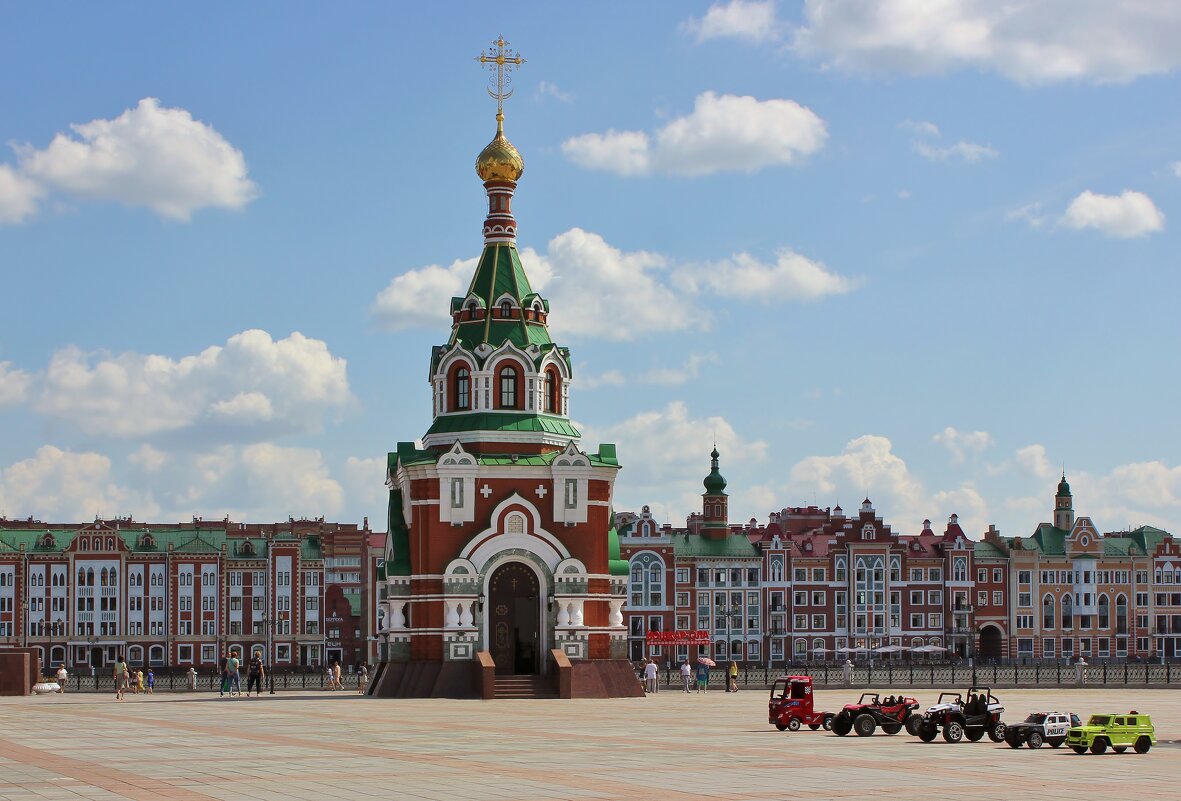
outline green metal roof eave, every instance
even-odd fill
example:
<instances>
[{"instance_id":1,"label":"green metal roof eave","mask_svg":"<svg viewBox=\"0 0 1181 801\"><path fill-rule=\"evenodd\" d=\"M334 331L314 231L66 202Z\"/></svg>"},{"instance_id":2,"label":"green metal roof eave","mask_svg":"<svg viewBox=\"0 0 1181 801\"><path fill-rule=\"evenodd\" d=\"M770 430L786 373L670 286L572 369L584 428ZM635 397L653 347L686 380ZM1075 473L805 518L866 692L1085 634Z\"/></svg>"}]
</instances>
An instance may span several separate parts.
<instances>
[{"instance_id":1,"label":"green metal roof eave","mask_svg":"<svg viewBox=\"0 0 1181 801\"><path fill-rule=\"evenodd\" d=\"M566 419L548 415L523 412L473 412L460 414L442 415L435 418L427 434L456 433L467 431L535 431L555 434L573 439L581 438L581 433Z\"/></svg>"},{"instance_id":2,"label":"green metal roof eave","mask_svg":"<svg viewBox=\"0 0 1181 801\"><path fill-rule=\"evenodd\" d=\"M409 532L403 518L403 501L400 489L392 489L389 493L387 538L391 539L387 550L394 558L386 560L385 571L387 576L409 576L411 572L411 566L409 556Z\"/></svg>"}]
</instances>

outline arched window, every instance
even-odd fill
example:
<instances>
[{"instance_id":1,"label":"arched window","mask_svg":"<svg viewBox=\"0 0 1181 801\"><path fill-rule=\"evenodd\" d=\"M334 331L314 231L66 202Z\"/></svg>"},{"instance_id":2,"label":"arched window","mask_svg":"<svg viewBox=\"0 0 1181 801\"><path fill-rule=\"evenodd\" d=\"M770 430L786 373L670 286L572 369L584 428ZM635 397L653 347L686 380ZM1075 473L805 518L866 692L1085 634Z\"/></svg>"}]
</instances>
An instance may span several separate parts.
<instances>
[{"instance_id":1,"label":"arched window","mask_svg":"<svg viewBox=\"0 0 1181 801\"><path fill-rule=\"evenodd\" d=\"M1107 594L1101 594L1098 599L1098 628L1105 629L1110 626L1110 602Z\"/></svg>"},{"instance_id":2,"label":"arched window","mask_svg":"<svg viewBox=\"0 0 1181 801\"><path fill-rule=\"evenodd\" d=\"M953 581L967 581L967 561L966 557L956 557L953 561Z\"/></svg>"},{"instance_id":3,"label":"arched window","mask_svg":"<svg viewBox=\"0 0 1181 801\"><path fill-rule=\"evenodd\" d=\"M1043 629L1055 629L1055 607L1054 598L1051 594L1046 594L1043 599L1042 609L1043 617L1042 625Z\"/></svg>"},{"instance_id":4,"label":"arched window","mask_svg":"<svg viewBox=\"0 0 1181 801\"><path fill-rule=\"evenodd\" d=\"M500 308L500 316L503 318L509 318L512 313L512 304L508 299L501 301Z\"/></svg>"},{"instance_id":5,"label":"arched window","mask_svg":"<svg viewBox=\"0 0 1181 801\"><path fill-rule=\"evenodd\" d=\"M471 381L469 369L465 366L460 366L454 373L454 379L452 391L453 405L453 410L467 410L471 408Z\"/></svg>"},{"instance_id":6,"label":"arched window","mask_svg":"<svg viewBox=\"0 0 1181 801\"><path fill-rule=\"evenodd\" d=\"M131 646L128 650L128 661L133 665L143 664L143 651L142 646Z\"/></svg>"},{"instance_id":7,"label":"arched window","mask_svg":"<svg viewBox=\"0 0 1181 801\"><path fill-rule=\"evenodd\" d=\"M1116 634L1126 634L1128 622L1128 608L1126 596L1120 594L1116 600Z\"/></svg>"},{"instance_id":8,"label":"arched window","mask_svg":"<svg viewBox=\"0 0 1181 801\"><path fill-rule=\"evenodd\" d=\"M770 576L772 581L779 582L783 581L783 563L781 559L776 558L771 561L770 568Z\"/></svg>"},{"instance_id":9,"label":"arched window","mask_svg":"<svg viewBox=\"0 0 1181 801\"><path fill-rule=\"evenodd\" d=\"M544 395L544 411L557 414L560 413L560 391L561 383L556 368L550 366L545 372Z\"/></svg>"},{"instance_id":10,"label":"arched window","mask_svg":"<svg viewBox=\"0 0 1181 801\"><path fill-rule=\"evenodd\" d=\"M80 567L78 571L77 584L79 586L85 586L86 582L86 577L85 570Z\"/></svg>"},{"instance_id":11,"label":"arched window","mask_svg":"<svg viewBox=\"0 0 1181 801\"><path fill-rule=\"evenodd\" d=\"M506 409L518 409L518 372L515 366L503 366L499 373L499 408Z\"/></svg>"},{"instance_id":12,"label":"arched window","mask_svg":"<svg viewBox=\"0 0 1181 801\"><path fill-rule=\"evenodd\" d=\"M93 587L95 584L95 576L94 572L92 568L86 568L86 585Z\"/></svg>"},{"instance_id":13,"label":"arched window","mask_svg":"<svg viewBox=\"0 0 1181 801\"><path fill-rule=\"evenodd\" d=\"M1073 607L1073 600L1071 595L1068 593L1062 597L1061 608L1062 629L1072 629Z\"/></svg>"},{"instance_id":14,"label":"arched window","mask_svg":"<svg viewBox=\"0 0 1181 801\"><path fill-rule=\"evenodd\" d=\"M108 572L106 568L102 568L100 575L100 586L107 586L108 582Z\"/></svg>"},{"instance_id":15,"label":"arched window","mask_svg":"<svg viewBox=\"0 0 1181 801\"><path fill-rule=\"evenodd\" d=\"M114 550L115 547L114 542L114 538L107 538L107 550Z\"/></svg>"},{"instance_id":16,"label":"arched window","mask_svg":"<svg viewBox=\"0 0 1181 801\"><path fill-rule=\"evenodd\" d=\"M157 645L151 645L149 651L149 664L154 666L163 665L164 653L163 646Z\"/></svg>"}]
</instances>

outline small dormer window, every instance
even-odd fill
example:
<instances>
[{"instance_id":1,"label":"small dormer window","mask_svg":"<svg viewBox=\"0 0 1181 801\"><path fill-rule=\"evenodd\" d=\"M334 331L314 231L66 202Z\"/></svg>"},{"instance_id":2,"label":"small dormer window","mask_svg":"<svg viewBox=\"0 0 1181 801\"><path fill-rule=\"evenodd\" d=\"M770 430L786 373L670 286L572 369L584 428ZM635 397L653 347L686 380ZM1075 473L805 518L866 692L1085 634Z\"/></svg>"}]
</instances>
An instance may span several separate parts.
<instances>
[{"instance_id":1,"label":"small dormer window","mask_svg":"<svg viewBox=\"0 0 1181 801\"><path fill-rule=\"evenodd\" d=\"M509 300L505 300L500 303L500 314L502 318L510 318L512 311L512 304Z\"/></svg>"}]
</instances>

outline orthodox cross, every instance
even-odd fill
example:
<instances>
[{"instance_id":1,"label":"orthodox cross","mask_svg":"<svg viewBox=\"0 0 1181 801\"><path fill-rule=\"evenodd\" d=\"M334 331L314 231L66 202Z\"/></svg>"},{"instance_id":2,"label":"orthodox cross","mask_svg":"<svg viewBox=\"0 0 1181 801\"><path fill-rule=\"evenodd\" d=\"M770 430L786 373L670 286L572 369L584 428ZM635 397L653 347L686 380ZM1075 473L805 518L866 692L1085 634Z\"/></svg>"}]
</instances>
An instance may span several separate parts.
<instances>
[{"instance_id":1,"label":"orthodox cross","mask_svg":"<svg viewBox=\"0 0 1181 801\"><path fill-rule=\"evenodd\" d=\"M476 58L482 65L487 66L495 74L489 78L489 83L495 86L495 91L491 87L487 89L489 96L498 101L498 117L503 115L503 101L511 97L514 91L511 87L511 72L514 67L518 67L526 61L518 53L505 47L509 44L501 35L486 52Z\"/></svg>"}]
</instances>

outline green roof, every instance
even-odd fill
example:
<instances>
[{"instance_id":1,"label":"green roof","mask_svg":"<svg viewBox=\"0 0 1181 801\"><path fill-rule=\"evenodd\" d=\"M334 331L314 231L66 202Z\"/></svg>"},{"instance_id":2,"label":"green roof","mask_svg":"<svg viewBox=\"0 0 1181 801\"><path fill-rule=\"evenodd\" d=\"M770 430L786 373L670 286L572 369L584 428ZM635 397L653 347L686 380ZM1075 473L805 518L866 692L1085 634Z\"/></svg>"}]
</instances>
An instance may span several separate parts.
<instances>
[{"instance_id":1,"label":"green roof","mask_svg":"<svg viewBox=\"0 0 1181 801\"><path fill-rule=\"evenodd\" d=\"M400 489L395 488L389 492L388 514L387 553L390 557L385 564L385 572L387 576L407 576L411 574L411 568L409 550L409 530L405 523L402 493Z\"/></svg>"},{"instance_id":2,"label":"green roof","mask_svg":"<svg viewBox=\"0 0 1181 801\"><path fill-rule=\"evenodd\" d=\"M177 553L216 553L221 549L197 535L193 537L188 541L176 546L173 550Z\"/></svg>"},{"instance_id":3,"label":"green roof","mask_svg":"<svg viewBox=\"0 0 1181 801\"><path fill-rule=\"evenodd\" d=\"M1005 554L993 544L985 541L977 541L973 543L973 550L976 558L1005 558Z\"/></svg>"},{"instance_id":4,"label":"green roof","mask_svg":"<svg viewBox=\"0 0 1181 801\"><path fill-rule=\"evenodd\" d=\"M481 431L544 432L574 439L580 438L581 434L569 421L563 418L549 415L524 412L474 412L459 414L443 415L436 417L426 435Z\"/></svg>"},{"instance_id":5,"label":"green roof","mask_svg":"<svg viewBox=\"0 0 1181 801\"><path fill-rule=\"evenodd\" d=\"M720 539L714 539L690 533L689 535L673 535L672 540L675 557L715 557L757 558L761 555L757 548L744 534L730 535Z\"/></svg>"},{"instance_id":6,"label":"green roof","mask_svg":"<svg viewBox=\"0 0 1181 801\"><path fill-rule=\"evenodd\" d=\"M361 608L361 597L359 591L355 592L351 592L346 590L343 594L350 607L350 611L353 616L359 616Z\"/></svg>"},{"instance_id":7,"label":"green roof","mask_svg":"<svg viewBox=\"0 0 1181 801\"><path fill-rule=\"evenodd\" d=\"M1028 544L1024 545L1027 550L1036 550L1045 555L1065 555L1065 542L1070 533L1047 523L1042 523L1032 537L1025 542L1035 544L1036 548L1030 548Z\"/></svg>"},{"instance_id":8,"label":"green roof","mask_svg":"<svg viewBox=\"0 0 1181 801\"><path fill-rule=\"evenodd\" d=\"M715 447L711 453L711 471L707 477L702 481L707 495L725 495L724 491L727 485L726 481L719 471L719 453Z\"/></svg>"},{"instance_id":9,"label":"green roof","mask_svg":"<svg viewBox=\"0 0 1181 801\"><path fill-rule=\"evenodd\" d=\"M495 348L509 340L522 349L531 344L542 345L553 344L546 326L543 322L525 320L523 314L517 318L504 320L496 318L496 302L505 295L511 297L518 308L525 308L535 297L515 246L508 243L486 244L467 294L464 298L453 299L452 309L460 308L467 298L475 297L489 312L481 319L455 323L449 345L458 341L471 351L480 343L487 343Z\"/></svg>"}]
</instances>

